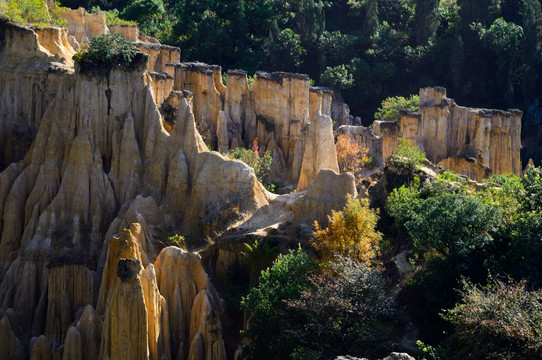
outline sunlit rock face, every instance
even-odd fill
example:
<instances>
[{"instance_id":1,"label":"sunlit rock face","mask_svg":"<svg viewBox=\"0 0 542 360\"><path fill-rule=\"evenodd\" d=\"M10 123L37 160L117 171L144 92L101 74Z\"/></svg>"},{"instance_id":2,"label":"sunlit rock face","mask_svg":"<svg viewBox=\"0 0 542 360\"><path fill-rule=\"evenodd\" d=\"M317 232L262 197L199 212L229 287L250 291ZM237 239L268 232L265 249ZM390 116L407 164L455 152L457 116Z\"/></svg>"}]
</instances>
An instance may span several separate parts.
<instances>
[{"instance_id":1,"label":"sunlit rock face","mask_svg":"<svg viewBox=\"0 0 542 360\"><path fill-rule=\"evenodd\" d=\"M331 116L331 92L314 88L310 91L308 75L284 73L256 73L252 86L249 86L246 72L238 70L227 71L227 87L222 84L221 67L199 63L183 63L175 66L175 90L189 90L193 94L194 112L196 120L204 137L217 146L219 152L224 153L230 149L240 146L252 147L256 140L261 151L269 151L273 159L271 174L275 180L296 185L298 189L306 189L319 170L326 169L338 170L334 146Z\"/></svg>"},{"instance_id":2,"label":"sunlit rock face","mask_svg":"<svg viewBox=\"0 0 542 360\"><path fill-rule=\"evenodd\" d=\"M221 151L258 142L261 149L270 151L274 158L273 172L279 179L303 191L322 168L338 171L333 141L330 92L309 88L306 75L258 73L251 89L245 72L230 70L228 87L223 86L220 68L203 64L179 64L180 49L159 44L130 28L108 29L101 16L88 15L83 9L65 12L69 29L43 29L38 32L3 22L0 26L0 149L0 330L3 334L0 349L1 358L126 359L226 359L226 352L222 332L223 303L202 266L200 256L174 247L164 248L163 235L167 229L189 229L199 225L211 235L238 221L250 219L277 197L267 192L257 179L253 169L239 161L228 160L216 152L209 152L198 129L210 131ZM81 42L92 36L115 31L137 42L136 46L144 53L130 70L82 70L70 59ZM282 208L275 223L292 217L291 205Z\"/></svg>"},{"instance_id":3,"label":"sunlit rock face","mask_svg":"<svg viewBox=\"0 0 542 360\"><path fill-rule=\"evenodd\" d=\"M269 195L257 180L253 170L241 162L227 160L217 153L209 153L195 127L191 96L180 93L169 112L173 120L168 132L155 97L169 98L172 90L149 75L148 67L167 74L166 62L179 60L179 52L169 47L145 46L149 53L130 71L114 70L104 73L80 73L66 57L74 53L64 30L41 31L37 34L31 30L2 22L0 34L0 85L0 146L2 150L0 181L0 312L2 339L0 346L0 358L124 359L129 358L182 359L193 353L195 359L206 358L225 359L224 343L220 334L221 301L210 284L200 287L193 297L186 297L177 305L177 298L162 296L157 278L183 290L191 285L183 279L156 275L171 270L153 267L160 249L161 229L201 222L204 217L220 220L220 213L234 204L245 217L267 203ZM183 303L185 337L170 336L169 308L175 311ZM200 263L194 276L209 281ZM198 255L190 254L192 263L199 263ZM179 263L179 272L188 264Z\"/></svg>"},{"instance_id":4,"label":"sunlit rock face","mask_svg":"<svg viewBox=\"0 0 542 360\"><path fill-rule=\"evenodd\" d=\"M470 108L459 106L451 99L447 98L445 88L433 87L420 89L420 108L419 113L403 112L399 121L395 122L374 121L374 127L375 133L382 136L382 156L385 160L397 146L399 138L406 138L411 140L423 150L430 161L479 181L493 174L499 175L509 173L520 175L522 169L520 160L521 140L521 120L522 112L518 110L507 110L509 111Z\"/></svg>"}]
</instances>

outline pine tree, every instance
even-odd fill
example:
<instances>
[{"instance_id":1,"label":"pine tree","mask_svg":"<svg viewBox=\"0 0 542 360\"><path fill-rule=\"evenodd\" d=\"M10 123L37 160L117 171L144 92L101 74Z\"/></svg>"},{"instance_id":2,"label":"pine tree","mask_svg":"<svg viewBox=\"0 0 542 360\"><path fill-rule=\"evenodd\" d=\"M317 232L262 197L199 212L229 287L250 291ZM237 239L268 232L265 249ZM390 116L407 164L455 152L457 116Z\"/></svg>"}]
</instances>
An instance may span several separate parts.
<instances>
[{"instance_id":1,"label":"pine tree","mask_svg":"<svg viewBox=\"0 0 542 360\"><path fill-rule=\"evenodd\" d=\"M363 34L368 37L373 36L378 30L379 23L378 14L378 0L367 0L365 4L365 17L363 25Z\"/></svg>"},{"instance_id":2,"label":"pine tree","mask_svg":"<svg viewBox=\"0 0 542 360\"><path fill-rule=\"evenodd\" d=\"M430 39L434 37L440 22L438 16L437 9L439 1L437 0L417 0L416 3L414 19L414 29L416 44L419 45L426 45Z\"/></svg>"}]
</instances>

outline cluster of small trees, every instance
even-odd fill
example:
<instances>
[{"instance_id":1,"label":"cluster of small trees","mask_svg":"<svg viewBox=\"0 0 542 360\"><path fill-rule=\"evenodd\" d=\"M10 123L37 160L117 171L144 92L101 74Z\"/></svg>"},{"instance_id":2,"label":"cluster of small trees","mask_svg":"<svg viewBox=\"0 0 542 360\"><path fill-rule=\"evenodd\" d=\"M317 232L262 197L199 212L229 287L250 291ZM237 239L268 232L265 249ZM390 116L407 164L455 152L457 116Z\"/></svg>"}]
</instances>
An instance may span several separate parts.
<instances>
[{"instance_id":1,"label":"cluster of small trees","mask_svg":"<svg viewBox=\"0 0 542 360\"><path fill-rule=\"evenodd\" d=\"M425 323L421 320L426 339L442 345L438 353L441 358L489 358L510 359L539 358L542 354L541 344L542 334L539 325L542 314L539 289L542 285L542 267L539 261L542 251L542 213L540 209L542 198L542 168L529 167L523 178L510 175L496 176L488 180L482 188L448 171L434 181L421 181L417 176L408 184L394 190L388 199L386 210L393 218L398 231L407 234L414 253L413 264L419 269L411 283L409 291L418 293L420 299L424 299L422 307L413 306L412 313L424 310ZM488 273L511 276L511 281L500 281L486 277ZM446 329L452 335L447 339L434 335L439 328ZM454 290L461 278L465 289L459 296ZM454 328L443 322L442 318L452 323Z\"/></svg>"}]
</instances>

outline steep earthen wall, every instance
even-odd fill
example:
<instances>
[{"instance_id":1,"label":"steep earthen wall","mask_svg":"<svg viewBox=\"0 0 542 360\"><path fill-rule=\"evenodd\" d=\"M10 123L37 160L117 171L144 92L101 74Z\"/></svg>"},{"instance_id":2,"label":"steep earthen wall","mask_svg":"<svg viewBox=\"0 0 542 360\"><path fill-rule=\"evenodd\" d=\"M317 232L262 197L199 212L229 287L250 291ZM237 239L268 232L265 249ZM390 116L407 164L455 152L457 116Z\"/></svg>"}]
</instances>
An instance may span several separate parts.
<instances>
[{"instance_id":1,"label":"steep earthen wall","mask_svg":"<svg viewBox=\"0 0 542 360\"><path fill-rule=\"evenodd\" d=\"M190 97L181 93L170 115L176 119L170 133L165 131L146 63L131 72L113 69L107 77L81 73L55 63L57 56L38 43L49 33L54 41L57 33L44 31L39 37L31 30L1 23L0 31L0 71L1 96L0 109L0 134L4 163L0 178L0 330L2 335L0 358L54 356L58 358L182 358L190 353L204 354L193 359L226 359L221 338L219 302L211 287L194 297L187 338L184 350L172 354L169 338L168 304L160 292L152 264L156 255L152 245L158 243L149 226L189 226L207 219L220 219L220 212L233 206L246 216L268 203L269 196L258 182L252 169L240 162L226 160L218 154L208 152L196 130ZM114 254L112 237L126 228L138 251ZM140 261L142 269L125 280L117 271L122 259ZM25 143L15 136L19 133L31 135ZM96 299L96 289L100 286L107 288ZM108 262L113 255L125 256Z\"/></svg>"},{"instance_id":2,"label":"steep earthen wall","mask_svg":"<svg viewBox=\"0 0 542 360\"><path fill-rule=\"evenodd\" d=\"M521 110L496 110L469 108L456 105L454 101L446 97L446 92L444 88L435 87L420 89L420 113L402 112L399 122L385 122L375 121L374 126L375 132L383 137L382 153L385 160L397 146L399 138L406 138L412 140L423 150L430 161L457 172L465 174L476 180L481 180L491 174L503 174L510 173L521 175L520 151L521 147Z\"/></svg>"},{"instance_id":3,"label":"steep earthen wall","mask_svg":"<svg viewBox=\"0 0 542 360\"><path fill-rule=\"evenodd\" d=\"M223 153L231 149L242 145L250 147L256 138L260 148L271 153L273 160L271 175L275 180L298 185L298 189L306 189L318 171L323 168L327 168L338 171L334 150L332 130L326 124L333 124L330 117L332 97L330 91L314 88L310 92L308 76L288 73L268 73L258 72L255 76L253 86L249 88L246 72L237 70L229 71L227 87L223 86L220 67L197 63L182 63L175 66L175 90L188 90L193 93L195 117L206 137ZM307 144L312 144L309 152L305 151Z\"/></svg>"}]
</instances>

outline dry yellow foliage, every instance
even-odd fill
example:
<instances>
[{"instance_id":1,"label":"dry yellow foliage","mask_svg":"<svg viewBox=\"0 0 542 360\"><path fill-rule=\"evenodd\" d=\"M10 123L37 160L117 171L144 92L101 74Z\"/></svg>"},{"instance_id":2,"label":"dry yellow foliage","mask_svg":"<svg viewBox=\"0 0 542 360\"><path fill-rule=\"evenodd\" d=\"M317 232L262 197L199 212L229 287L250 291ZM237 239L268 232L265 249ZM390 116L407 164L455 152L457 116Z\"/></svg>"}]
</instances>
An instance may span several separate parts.
<instances>
[{"instance_id":1,"label":"dry yellow foliage","mask_svg":"<svg viewBox=\"0 0 542 360\"><path fill-rule=\"evenodd\" d=\"M337 157L339 168L341 172L351 172L356 178L356 182L361 180L364 167L371 164L372 159L368 156L368 149L361 146L356 140L351 138L348 134L342 134L337 137L336 148Z\"/></svg>"},{"instance_id":2,"label":"dry yellow foliage","mask_svg":"<svg viewBox=\"0 0 542 360\"><path fill-rule=\"evenodd\" d=\"M370 266L376 265L376 259L380 252L379 243L383 235L375 229L378 220L378 216L374 211L369 208L368 199L359 200L350 196L344 209L340 211L332 211L332 215L328 216L329 224L327 228L322 229L316 220L314 224L315 229L313 233L313 237L310 241L318 253L322 261L329 261L336 255L346 255L351 257Z\"/></svg>"}]
</instances>

